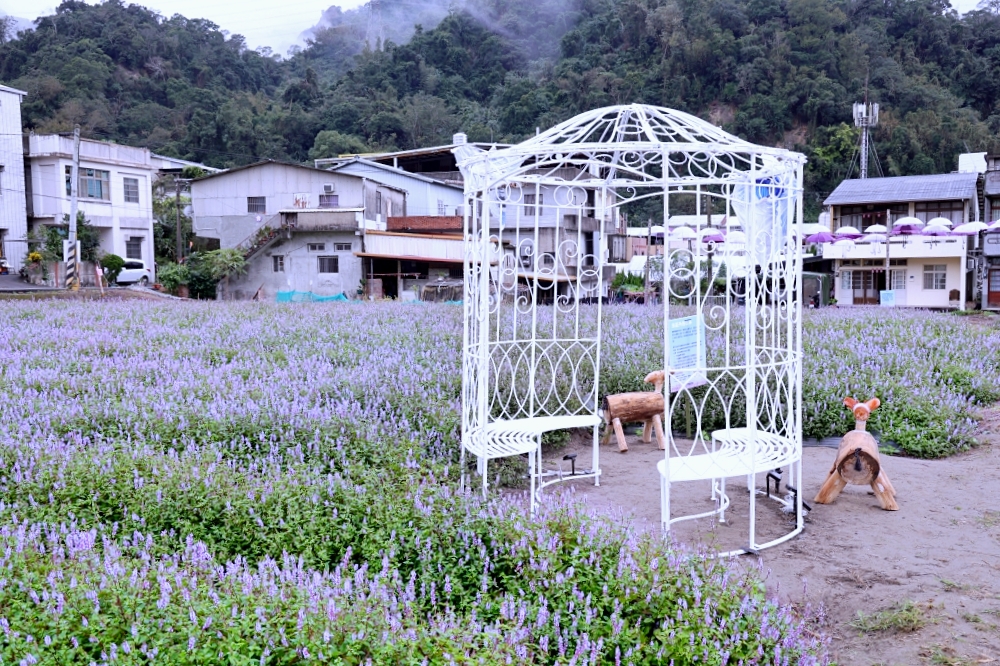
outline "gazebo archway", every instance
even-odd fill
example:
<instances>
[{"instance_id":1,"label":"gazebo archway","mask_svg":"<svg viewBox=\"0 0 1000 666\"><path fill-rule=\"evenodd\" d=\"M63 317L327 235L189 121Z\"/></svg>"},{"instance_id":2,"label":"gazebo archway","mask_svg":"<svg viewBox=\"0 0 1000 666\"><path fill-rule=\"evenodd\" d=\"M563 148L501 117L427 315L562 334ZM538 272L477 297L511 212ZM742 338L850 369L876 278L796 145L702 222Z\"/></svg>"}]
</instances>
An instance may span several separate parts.
<instances>
[{"instance_id":1,"label":"gazebo archway","mask_svg":"<svg viewBox=\"0 0 1000 666\"><path fill-rule=\"evenodd\" d=\"M541 438L545 432L566 428L593 428L592 467L575 476L600 479L599 443L602 304L607 277L604 267L608 233L625 209L656 211L669 236L669 220L679 212L694 216L684 241L666 243L659 275L662 286L663 354L672 375L664 392L667 453L658 466L664 529L679 520L716 514L722 519L729 504L725 478L746 477L751 494L748 543L741 552L777 544L802 530L801 497L782 500L797 516L794 530L763 545L755 539L756 476L788 465L790 484L801 479L801 248L795 227L802 223L802 154L747 143L692 115L637 103L586 112L513 147L485 152L469 145L455 148L466 183L462 454L475 455L486 492L489 459L528 453L532 508L539 499L541 487L567 478L541 470ZM706 479L715 509L692 516L670 516L670 490L674 483ZM692 423L690 438L678 436L680 423Z\"/></svg>"}]
</instances>

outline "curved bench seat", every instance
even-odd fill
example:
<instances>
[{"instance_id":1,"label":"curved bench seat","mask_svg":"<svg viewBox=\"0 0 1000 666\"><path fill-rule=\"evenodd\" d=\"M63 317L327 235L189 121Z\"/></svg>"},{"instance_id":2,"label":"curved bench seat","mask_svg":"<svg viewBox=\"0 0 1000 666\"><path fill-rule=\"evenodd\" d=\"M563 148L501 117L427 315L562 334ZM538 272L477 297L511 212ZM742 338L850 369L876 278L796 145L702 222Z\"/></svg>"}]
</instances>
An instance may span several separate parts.
<instances>
[{"instance_id":1,"label":"curved bench seat","mask_svg":"<svg viewBox=\"0 0 1000 666\"><path fill-rule=\"evenodd\" d=\"M733 553L754 551L775 543L760 545L756 543L754 529L754 475L769 472L778 468L801 462L801 448L795 440L786 436L759 430L753 431L745 426L714 431L711 437L711 451L700 454L684 455L665 458L656 464L661 486L661 519L665 530L669 531L670 525L676 522L704 517L716 514L720 515L720 522L724 522L724 514L730 503L726 491L726 481L727 477L746 476L748 489L751 493L751 521L748 547ZM670 485L675 482L709 480L712 484L711 497L719 502L714 510L696 514L670 518ZM798 533L799 529L779 540L784 540Z\"/></svg>"}]
</instances>

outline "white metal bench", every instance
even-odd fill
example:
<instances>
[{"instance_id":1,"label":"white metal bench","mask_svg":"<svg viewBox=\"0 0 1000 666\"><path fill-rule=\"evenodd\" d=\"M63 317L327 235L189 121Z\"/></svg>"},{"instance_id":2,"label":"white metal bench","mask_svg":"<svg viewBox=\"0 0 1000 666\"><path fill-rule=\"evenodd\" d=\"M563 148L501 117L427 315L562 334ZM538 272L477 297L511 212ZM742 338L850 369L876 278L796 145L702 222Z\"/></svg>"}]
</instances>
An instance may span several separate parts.
<instances>
[{"instance_id":1,"label":"white metal bench","mask_svg":"<svg viewBox=\"0 0 1000 666\"><path fill-rule=\"evenodd\" d=\"M731 505L726 490L726 481L728 477L746 476L750 500L748 548L722 554L724 555L754 551L775 545L791 537L794 533L763 544L757 544L755 530L756 495L754 480L756 474L768 472L800 461L800 449L792 438L760 430L740 427L713 431L711 438L711 448L707 453L675 456L658 461L657 468L660 477L661 497L661 519L666 532L674 523L718 514L720 523L725 521L725 510ZM670 491L672 482L707 480L711 482L711 498L717 502L716 507L710 511L671 518Z\"/></svg>"}]
</instances>

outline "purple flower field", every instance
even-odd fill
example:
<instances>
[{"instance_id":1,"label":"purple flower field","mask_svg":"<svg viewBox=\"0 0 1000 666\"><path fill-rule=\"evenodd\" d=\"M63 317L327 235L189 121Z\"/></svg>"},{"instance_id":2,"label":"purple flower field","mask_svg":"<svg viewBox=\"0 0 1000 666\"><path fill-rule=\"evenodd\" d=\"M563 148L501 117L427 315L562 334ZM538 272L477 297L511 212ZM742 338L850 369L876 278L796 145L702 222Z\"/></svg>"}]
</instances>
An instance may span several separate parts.
<instances>
[{"instance_id":1,"label":"purple flower field","mask_svg":"<svg viewBox=\"0 0 1000 666\"><path fill-rule=\"evenodd\" d=\"M459 424L461 309L452 306L165 303L5 302L0 332L0 617L0 664L278 664L306 662L356 664L828 664L825 645L789 610L767 599L758 575L698 557L658 538L638 536L583 511L554 492L539 518L526 518L521 504L502 499L483 500L457 492L457 429ZM614 365L628 344L642 351L651 317L641 308L620 308L606 314L631 331L609 337L606 361L625 382L630 370Z\"/></svg>"}]
</instances>

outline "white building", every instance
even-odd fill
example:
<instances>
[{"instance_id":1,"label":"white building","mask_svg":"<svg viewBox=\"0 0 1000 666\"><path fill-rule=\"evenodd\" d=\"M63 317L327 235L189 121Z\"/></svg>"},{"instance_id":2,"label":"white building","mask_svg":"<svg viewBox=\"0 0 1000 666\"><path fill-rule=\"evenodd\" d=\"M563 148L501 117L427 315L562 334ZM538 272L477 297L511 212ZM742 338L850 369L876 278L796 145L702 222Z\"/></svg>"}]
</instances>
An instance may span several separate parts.
<instances>
[{"instance_id":1,"label":"white building","mask_svg":"<svg viewBox=\"0 0 1000 666\"><path fill-rule=\"evenodd\" d=\"M221 248L235 248L242 251L248 262L246 275L229 281L231 298L272 298L283 292L304 292L318 296L355 295L363 277L361 258L365 228L384 228L387 217L406 214L405 193L396 188L354 176L293 164L269 160L201 177L190 183L194 232L200 238L217 240Z\"/></svg>"},{"instance_id":2,"label":"white building","mask_svg":"<svg viewBox=\"0 0 1000 666\"><path fill-rule=\"evenodd\" d=\"M461 216L464 199L463 187L459 184L441 182L430 177L359 157L355 157L336 162L329 160L319 160L325 168L331 171L368 179L406 192L407 216L419 217L428 216Z\"/></svg>"},{"instance_id":3,"label":"white building","mask_svg":"<svg viewBox=\"0 0 1000 666\"><path fill-rule=\"evenodd\" d=\"M130 259L143 260L150 269L154 267L152 185L157 170L147 149L82 138L80 145L80 160L78 182L78 209L98 232L101 251ZM73 160L73 136L60 134L40 135L30 134L25 141L25 159L28 165L28 216L32 230L39 225L65 226L70 212L70 176Z\"/></svg>"},{"instance_id":4,"label":"white building","mask_svg":"<svg viewBox=\"0 0 1000 666\"><path fill-rule=\"evenodd\" d=\"M964 308L973 293L971 273L968 258L969 238L960 236L891 235L886 243L861 243L838 246L828 243L822 245L822 257L834 261L836 279L835 296L839 304L854 305L879 304L883 290L891 292L895 306L939 308ZM862 231L876 224L891 228L896 221L905 217L914 217L925 223L934 218L947 218L954 226L980 219L977 185L980 174L960 173L844 180L824 202L829 208L833 232L842 227L852 227ZM889 264L888 278L885 271L887 257Z\"/></svg>"},{"instance_id":5,"label":"white building","mask_svg":"<svg viewBox=\"0 0 1000 666\"><path fill-rule=\"evenodd\" d=\"M5 260L11 273L19 270L27 251L26 235L27 229L25 184L20 105L26 92L0 85L0 259Z\"/></svg>"}]
</instances>

